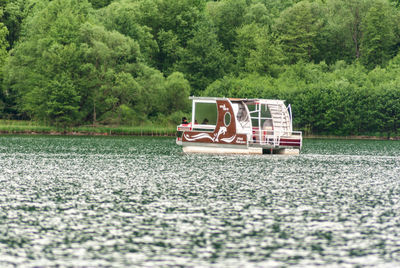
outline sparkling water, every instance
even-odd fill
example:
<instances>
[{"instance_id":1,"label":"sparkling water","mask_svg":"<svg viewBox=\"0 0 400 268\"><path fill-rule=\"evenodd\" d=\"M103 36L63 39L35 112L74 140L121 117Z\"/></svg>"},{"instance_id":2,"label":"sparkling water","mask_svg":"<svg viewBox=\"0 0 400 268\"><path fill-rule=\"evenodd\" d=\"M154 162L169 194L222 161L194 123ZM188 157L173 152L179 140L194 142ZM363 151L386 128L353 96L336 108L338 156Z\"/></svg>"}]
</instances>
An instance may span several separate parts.
<instances>
[{"instance_id":1,"label":"sparkling water","mask_svg":"<svg viewBox=\"0 0 400 268\"><path fill-rule=\"evenodd\" d=\"M146 137L73 137L51 136L0 136L0 267L70 266L111 267L137 266L146 267L236 267L327 266L352 267L356 266L389 267L400 265L400 141L305 140L302 152L299 156L265 155L185 155L172 138Z\"/></svg>"}]
</instances>

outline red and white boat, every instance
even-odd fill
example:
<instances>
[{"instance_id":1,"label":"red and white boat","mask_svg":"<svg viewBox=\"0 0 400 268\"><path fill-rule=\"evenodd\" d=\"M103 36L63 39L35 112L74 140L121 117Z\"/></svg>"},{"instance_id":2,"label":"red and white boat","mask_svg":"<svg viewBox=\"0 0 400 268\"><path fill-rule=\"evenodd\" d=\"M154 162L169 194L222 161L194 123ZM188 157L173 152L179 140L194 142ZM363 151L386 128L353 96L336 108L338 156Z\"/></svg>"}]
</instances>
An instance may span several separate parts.
<instances>
[{"instance_id":1,"label":"red and white boat","mask_svg":"<svg viewBox=\"0 0 400 268\"><path fill-rule=\"evenodd\" d=\"M178 135L176 142L183 147L184 153L223 153L234 154L238 153L243 154L299 154L302 146L302 132L292 130L292 116L290 104L287 108L282 100L256 99L222 98L204 97L189 97L192 101L192 117L190 123L183 123L177 127Z\"/></svg>"}]
</instances>

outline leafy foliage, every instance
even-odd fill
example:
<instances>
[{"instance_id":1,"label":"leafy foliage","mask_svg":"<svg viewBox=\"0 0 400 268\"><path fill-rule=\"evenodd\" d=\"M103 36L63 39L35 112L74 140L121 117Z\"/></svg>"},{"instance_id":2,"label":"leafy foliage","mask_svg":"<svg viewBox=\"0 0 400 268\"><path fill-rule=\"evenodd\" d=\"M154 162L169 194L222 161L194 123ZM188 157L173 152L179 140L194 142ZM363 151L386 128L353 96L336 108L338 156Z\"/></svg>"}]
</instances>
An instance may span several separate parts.
<instances>
[{"instance_id":1,"label":"leafy foliage","mask_svg":"<svg viewBox=\"0 0 400 268\"><path fill-rule=\"evenodd\" d=\"M318 53L316 42L319 32L322 27L322 22L319 16L317 16L318 6L316 3L311 3L306 1L302 1L287 9L282 12L280 17L277 22L276 27L279 34L283 49L288 54L291 63L295 63L300 60L310 61L314 61L314 55Z\"/></svg>"},{"instance_id":2,"label":"leafy foliage","mask_svg":"<svg viewBox=\"0 0 400 268\"><path fill-rule=\"evenodd\" d=\"M364 19L364 33L361 42L361 47L362 61L368 68L372 69L376 66L385 66L389 59L392 58L394 52L393 49L396 43L395 34L396 23L390 6L386 1L375 1L369 9Z\"/></svg>"},{"instance_id":3,"label":"leafy foliage","mask_svg":"<svg viewBox=\"0 0 400 268\"><path fill-rule=\"evenodd\" d=\"M272 98L281 98L292 104L296 126L309 133L344 135L372 134L390 136L399 135L400 61L398 53L400 45L400 13L398 1L380 0L294 0L276 1L254 0L56 0L0 0L0 81L2 85L0 92L0 116L4 118L31 119L62 127L90 124L113 124L136 125L156 121L160 124L171 124L190 113L188 95Z\"/></svg>"}]
</instances>

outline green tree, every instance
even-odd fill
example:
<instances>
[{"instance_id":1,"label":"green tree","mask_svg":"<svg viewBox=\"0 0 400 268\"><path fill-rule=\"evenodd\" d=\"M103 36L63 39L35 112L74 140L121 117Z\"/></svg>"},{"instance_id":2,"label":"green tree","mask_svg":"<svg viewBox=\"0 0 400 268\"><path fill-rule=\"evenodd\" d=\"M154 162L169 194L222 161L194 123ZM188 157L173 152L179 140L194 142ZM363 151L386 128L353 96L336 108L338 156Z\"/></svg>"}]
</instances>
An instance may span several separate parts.
<instances>
[{"instance_id":1,"label":"green tree","mask_svg":"<svg viewBox=\"0 0 400 268\"><path fill-rule=\"evenodd\" d=\"M153 59L156 65L157 69L166 74L170 74L175 70L173 66L177 61L181 49L187 47L187 42L193 38L194 30L195 26L202 16L206 0L140 0L137 5L137 9L133 15L140 25L148 27L157 44L159 50ZM127 2L136 2L136 0L131 0Z\"/></svg>"},{"instance_id":2,"label":"green tree","mask_svg":"<svg viewBox=\"0 0 400 268\"><path fill-rule=\"evenodd\" d=\"M249 24L242 27L238 31L236 46L234 50L236 57L236 67L239 71L252 72L256 72L260 74L277 76L281 69L281 67L285 62L287 60L277 39L271 31L265 26L259 26L255 24Z\"/></svg>"},{"instance_id":3,"label":"green tree","mask_svg":"<svg viewBox=\"0 0 400 268\"><path fill-rule=\"evenodd\" d=\"M226 76L213 82L207 88L202 94L204 96L230 97L245 98L277 98L279 94L279 89L275 86L273 78L267 76L261 75L254 73L250 73L252 74L247 74L240 77Z\"/></svg>"},{"instance_id":4,"label":"green tree","mask_svg":"<svg viewBox=\"0 0 400 268\"><path fill-rule=\"evenodd\" d=\"M110 32L104 29L104 27L85 23L80 30L80 46L82 53L82 60L81 71L78 82L79 81L83 96L81 105L89 116L90 114L94 125L99 119L102 121L107 121L106 115L114 114L119 105L125 104L130 104L135 105L134 98L139 90L134 78L143 67L140 61L140 50L138 44L131 39L117 32Z\"/></svg>"},{"instance_id":5,"label":"green tree","mask_svg":"<svg viewBox=\"0 0 400 268\"><path fill-rule=\"evenodd\" d=\"M206 11L209 18L216 27L216 31L218 39L226 50L231 50L236 40L236 30L243 24L246 11L247 5L245 0L222 0L224 1L212 2L208 2Z\"/></svg>"},{"instance_id":6,"label":"green tree","mask_svg":"<svg viewBox=\"0 0 400 268\"><path fill-rule=\"evenodd\" d=\"M313 11L313 16L321 22L321 27L313 39L313 43L317 49L312 57L313 61L317 63L323 61L329 64L333 64L340 59L350 63L360 58L361 54L360 49L363 36L363 25L365 16L370 6L373 1L367 0L327 0L325 1L316 1L311 4L315 7Z\"/></svg>"},{"instance_id":7,"label":"green tree","mask_svg":"<svg viewBox=\"0 0 400 268\"><path fill-rule=\"evenodd\" d=\"M392 8L388 2L382 0L380 1L374 1L372 5L369 9L363 21L363 36L362 36L360 49L361 53L361 61L367 68L371 69L378 65L381 66L385 66L389 59L392 58L397 51L394 50L397 41L395 37L395 31L396 23L395 16L392 11Z\"/></svg>"},{"instance_id":8,"label":"green tree","mask_svg":"<svg viewBox=\"0 0 400 268\"><path fill-rule=\"evenodd\" d=\"M15 0L13 1L8 1L6 5L3 8L3 12L2 21L5 25L9 31L7 36L7 40L10 46L9 49L13 48L15 43L19 40L20 35L21 31L21 27L25 19L32 10L35 5L35 1L25 0Z\"/></svg>"},{"instance_id":9,"label":"green tree","mask_svg":"<svg viewBox=\"0 0 400 268\"><path fill-rule=\"evenodd\" d=\"M143 121L146 116L150 119L158 117L160 113L166 112L165 106L166 106L165 100L166 92L165 82L165 78L161 72L152 68L146 67L140 71L136 80L139 84L138 99L135 108L136 111L143 114Z\"/></svg>"},{"instance_id":10,"label":"green tree","mask_svg":"<svg viewBox=\"0 0 400 268\"><path fill-rule=\"evenodd\" d=\"M274 83L280 87L278 98L287 100L288 103L292 103L295 125L309 133L343 135L355 135L366 132L375 126L373 109L374 105L374 91L369 81L366 70L359 64L348 65L344 62L338 62L333 66L329 66L322 62L318 64L314 64L310 63L306 64L300 62L295 65L289 66L285 70Z\"/></svg>"},{"instance_id":11,"label":"green tree","mask_svg":"<svg viewBox=\"0 0 400 268\"><path fill-rule=\"evenodd\" d=\"M400 1L398 0L390 0L391 3L395 3L393 4L398 8L400 5Z\"/></svg>"},{"instance_id":12,"label":"green tree","mask_svg":"<svg viewBox=\"0 0 400 268\"><path fill-rule=\"evenodd\" d=\"M8 55L8 54L7 50L9 45L7 41L7 35L9 32L8 30L3 23L0 23L0 80L4 79L3 78L3 67L7 59Z\"/></svg>"},{"instance_id":13,"label":"green tree","mask_svg":"<svg viewBox=\"0 0 400 268\"><path fill-rule=\"evenodd\" d=\"M96 18L104 25L107 30L112 31L116 30L120 33L129 37L138 42L142 56L146 63L152 66L157 66L157 62L155 60L159 52L158 44L152 33L152 29L149 27L140 23L140 16L144 16L141 12L141 1L124 1L117 1L112 3L107 7L97 11Z\"/></svg>"},{"instance_id":14,"label":"green tree","mask_svg":"<svg viewBox=\"0 0 400 268\"><path fill-rule=\"evenodd\" d=\"M235 43L235 47L232 50L235 56L235 67L236 75L238 75L242 72L246 72L246 67L248 60L250 57L251 53L257 49L256 37L256 33L260 31L260 27L256 24L251 24L247 25L243 25L241 28L237 29L237 38Z\"/></svg>"},{"instance_id":15,"label":"green tree","mask_svg":"<svg viewBox=\"0 0 400 268\"><path fill-rule=\"evenodd\" d=\"M166 106L167 112L169 114L179 111L188 111L189 103L188 99L190 92L190 86L189 82L185 79L183 73L175 72L168 76L165 84L166 92L164 105Z\"/></svg>"},{"instance_id":16,"label":"green tree","mask_svg":"<svg viewBox=\"0 0 400 268\"><path fill-rule=\"evenodd\" d=\"M223 49L222 45L218 42L215 30L210 23L206 21L199 22L198 28L194 34L194 37L188 41L187 47L183 50L180 56L181 60L176 64L176 69L184 73L188 80L190 81L192 89L192 94L197 94L204 90L209 84L228 73L231 67L231 55Z\"/></svg>"},{"instance_id":17,"label":"green tree","mask_svg":"<svg viewBox=\"0 0 400 268\"><path fill-rule=\"evenodd\" d=\"M138 93L140 86L132 76L130 73L120 72L112 75L113 80L110 87L110 83L106 83L100 87L101 107L103 111L100 115L102 123L125 124L131 124L138 121L137 113L134 109L138 99Z\"/></svg>"},{"instance_id":18,"label":"green tree","mask_svg":"<svg viewBox=\"0 0 400 268\"><path fill-rule=\"evenodd\" d=\"M270 25L274 22L272 22L272 17L269 13L268 9L267 8L264 4L260 3L254 3L247 7L246 12L244 16L244 24L249 24L256 23L262 25Z\"/></svg>"},{"instance_id":19,"label":"green tree","mask_svg":"<svg viewBox=\"0 0 400 268\"><path fill-rule=\"evenodd\" d=\"M8 56L7 51L8 43L6 39L6 38L8 31L6 27L1 23L0 24L0 83L4 82L3 81L3 68L7 59ZM0 87L0 117L4 116L3 115L4 108L6 107L6 103L8 102L7 98L4 94L3 90Z\"/></svg>"},{"instance_id":20,"label":"green tree","mask_svg":"<svg viewBox=\"0 0 400 268\"><path fill-rule=\"evenodd\" d=\"M110 4L113 0L89 0L89 1L92 5L94 8L99 9L97 8L102 8Z\"/></svg>"},{"instance_id":21,"label":"green tree","mask_svg":"<svg viewBox=\"0 0 400 268\"><path fill-rule=\"evenodd\" d=\"M362 22L371 2L366 0L351 0L349 1L343 2L344 6L348 12L344 13L342 16L345 20L353 42L353 53L356 59L359 59L361 55L360 51L361 41L363 35L362 26Z\"/></svg>"},{"instance_id":22,"label":"green tree","mask_svg":"<svg viewBox=\"0 0 400 268\"><path fill-rule=\"evenodd\" d=\"M400 105L399 101L400 95L400 83L397 79L396 82L392 84L387 83L384 85L380 85L380 87L378 95L377 112L380 123L380 130L385 133L388 139L392 136L390 135L398 136L400 132Z\"/></svg>"},{"instance_id":23,"label":"green tree","mask_svg":"<svg viewBox=\"0 0 400 268\"><path fill-rule=\"evenodd\" d=\"M64 73L62 73L53 80L47 82L44 88L36 88L28 93L24 96L25 110L30 112L39 118L47 120L51 123L58 126L66 126L77 122L79 115L78 111L79 109L79 102L80 98L74 84L69 76Z\"/></svg>"},{"instance_id":24,"label":"green tree","mask_svg":"<svg viewBox=\"0 0 400 268\"><path fill-rule=\"evenodd\" d=\"M400 57L398 55L389 61L386 68L380 68L378 67L371 71L368 75L375 92L373 110L375 112L374 117L376 123L376 127L374 130L379 130L385 133L388 138L393 135L400 135L400 104L398 100L400 99L400 80L398 74L400 70Z\"/></svg>"},{"instance_id":25,"label":"green tree","mask_svg":"<svg viewBox=\"0 0 400 268\"><path fill-rule=\"evenodd\" d=\"M87 2L74 0L64 1L58 0L49 3L45 1L37 2L31 16L26 18L21 40L11 53L10 59L5 70L6 89L5 93L9 96L14 96L19 111L36 119L53 123L61 122L70 124L77 121L78 117L71 117L68 121L66 116L75 116L75 101L64 105L59 102L67 99L62 96L70 96L73 100L77 100L76 87L70 85L74 79L74 70L78 70L80 54L76 42L79 37L79 28L81 23L87 19L90 11L90 6ZM61 86L65 86L65 91L60 90ZM9 106L13 106L14 101L10 101Z\"/></svg>"},{"instance_id":26,"label":"green tree","mask_svg":"<svg viewBox=\"0 0 400 268\"><path fill-rule=\"evenodd\" d=\"M159 54L157 56L158 59L162 59L155 65L166 74L168 74L174 71L176 67L174 66L179 60L184 48L181 44L178 35L171 30L166 31L160 30L158 34L158 42L160 50Z\"/></svg>"},{"instance_id":27,"label":"green tree","mask_svg":"<svg viewBox=\"0 0 400 268\"><path fill-rule=\"evenodd\" d=\"M321 28L318 36L315 40L315 44L319 52L314 57L315 62L319 62L324 61L328 64L333 64L339 60L343 60L349 63L353 61L355 58L353 50L353 43L350 32L348 28L349 21L349 10L343 7L346 3L341 0L328 0L325 4L318 2L320 11L320 19L324 22Z\"/></svg>"},{"instance_id":28,"label":"green tree","mask_svg":"<svg viewBox=\"0 0 400 268\"><path fill-rule=\"evenodd\" d=\"M291 63L294 63L300 60L303 60L309 62L314 60L316 54L318 54L318 49L315 41L322 27L323 22L318 14L319 10L317 4L304 1L302 1L287 9L282 12L276 24L276 29L278 33L281 44L284 51L287 55Z\"/></svg>"},{"instance_id":29,"label":"green tree","mask_svg":"<svg viewBox=\"0 0 400 268\"><path fill-rule=\"evenodd\" d=\"M72 124L84 121L91 121L95 124L99 120L106 122L115 117L121 118L119 106L133 107L136 103L137 93L140 87L135 80L145 66L141 62L140 48L136 42L120 33L107 31L104 27L93 24L92 9L89 3L85 1L69 0L56 0L42 6L38 6L32 15L27 18L24 34L21 41L13 51L7 68L7 91L16 96L16 101L20 110L33 118L54 124Z\"/></svg>"},{"instance_id":30,"label":"green tree","mask_svg":"<svg viewBox=\"0 0 400 268\"><path fill-rule=\"evenodd\" d=\"M261 0L252 0L251 2L254 4L261 3L266 6L267 9L273 18L275 18L279 17L280 13L284 10L290 7L299 2L304 1L302 0L283 0L279 1Z\"/></svg>"}]
</instances>

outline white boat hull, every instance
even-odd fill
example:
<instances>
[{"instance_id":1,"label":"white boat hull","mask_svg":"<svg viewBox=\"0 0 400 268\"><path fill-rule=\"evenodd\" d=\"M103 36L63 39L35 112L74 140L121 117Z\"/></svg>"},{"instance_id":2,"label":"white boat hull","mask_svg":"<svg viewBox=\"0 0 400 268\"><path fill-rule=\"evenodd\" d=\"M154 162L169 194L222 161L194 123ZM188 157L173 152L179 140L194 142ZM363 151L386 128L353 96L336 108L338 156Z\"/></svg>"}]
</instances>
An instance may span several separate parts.
<instances>
[{"instance_id":1,"label":"white boat hull","mask_svg":"<svg viewBox=\"0 0 400 268\"><path fill-rule=\"evenodd\" d=\"M220 154L262 154L263 152L262 148L232 148L218 147L198 146L183 146L183 152L186 153L199 153Z\"/></svg>"},{"instance_id":2,"label":"white boat hull","mask_svg":"<svg viewBox=\"0 0 400 268\"><path fill-rule=\"evenodd\" d=\"M189 145L185 144L187 145L183 145L183 152L186 153L215 154L233 154L256 155L269 154L292 155L299 155L300 150L296 148L284 148L274 149L270 148L266 149L261 147L257 147L235 146L205 146L200 144L196 145Z\"/></svg>"}]
</instances>

